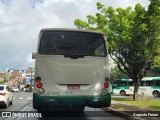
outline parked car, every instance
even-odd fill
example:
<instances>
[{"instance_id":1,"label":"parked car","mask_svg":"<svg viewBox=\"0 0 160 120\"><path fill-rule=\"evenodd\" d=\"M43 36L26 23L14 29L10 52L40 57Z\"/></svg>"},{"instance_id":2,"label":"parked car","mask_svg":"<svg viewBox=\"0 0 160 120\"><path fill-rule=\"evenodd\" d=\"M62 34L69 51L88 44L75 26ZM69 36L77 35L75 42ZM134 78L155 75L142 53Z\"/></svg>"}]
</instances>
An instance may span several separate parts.
<instances>
[{"instance_id":1,"label":"parked car","mask_svg":"<svg viewBox=\"0 0 160 120\"><path fill-rule=\"evenodd\" d=\"M26 92L32 92L32 88L28 87L30 88L24 88L23 90Z\"/></svg>"},{"instance_id":2,"label":"parked car","mask_svg":"<svg viewBox=\"0 0 160 120\"><path fill-rule=\"evenodd\" d=\"M14 92L19 92L19 89L18 88L14 88L13 91Z\"/></svg>"},{"instance_id":3,"label":"parked car","mask_svg":"<svg viewBox=\"0 0 160 120\"><path fill-rule=\"evenodd\" d=\"M0 85L0 106L5 106L6 108L10 105L12 105L13 95L9 90L9 87L6 85Z\"/></svg>"},{"instance_id":4,"label":"parked car","mask_svg":"<svg viewBox=\"0 0 160 120\"><path fill-rule=\"evenodd\" d=\"M9 88L9 91L12 92L13 92L13 89L15 88Z\"/></svg>"}]
</instances>

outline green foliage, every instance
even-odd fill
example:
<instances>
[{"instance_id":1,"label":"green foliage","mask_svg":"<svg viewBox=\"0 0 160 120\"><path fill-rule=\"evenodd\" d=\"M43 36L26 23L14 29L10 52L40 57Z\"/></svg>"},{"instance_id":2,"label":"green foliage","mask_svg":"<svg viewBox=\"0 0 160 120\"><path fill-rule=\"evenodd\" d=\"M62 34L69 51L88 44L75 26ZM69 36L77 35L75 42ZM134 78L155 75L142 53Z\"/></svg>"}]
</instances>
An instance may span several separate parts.
<instances>
[{"instance_id":1,"label":"green foliage","mask_svg":"<svg viewBox=\"0 0 160 120\"><path fill-rule=\"evenodd\" d=\"M0 81L0 85L3 85L7 83L7 80L2 80L4 81Z\"/></svg>"},{"instance_id":2,"label":"green foliage","mask_svg":"<svg viewBox=\"0 0 160 120\"><path fill-rule=\"evenodd\" d=\"M150 68L153 63L157 64L157 60L159 64L159 58L158 60L157 57L160 53L160 6L160 0L151 0L148 10L144 10L146 9L138 3L133 10L131 7L127 7L126 9L120 8L115 9L111 7L106 8L102 3L98 2L97 4L97 8L99 11L95 16L89 15L87 17L89 22L85 22L79 19L75 20L75 25L77 28L84 29L94 30L103 32L106 35L108 43L108 48L110 56L114 61L117 65L120 71L124 73L134 81L135 85L134 93L138 93L138 88L139 84L138 84L142 78L146 73L146 71Z\"/></svg>"},{"instance_id":3,"label":"green foliage","mask_svg":"<svg viewBox=\"0 0 160 120\"><path fill-rule=\"evenodd\" d=\"M160 67L160 56L156 56L154 62L154 67Z\"/></svg>"},{"instance_id":4,"label":"green foliage","mask_svg":"<svg viewBox=\"0 0 160 120\"><path fill-rule=\"evenodd\" d=\"M111 68L111 80L119 78L128 78L128 76L119 70L117 66L113 67L115 68Z\"/></svg>"},{"instance_id":5,"label":"green foliage","mask_svg":"<svg viewBox=\"0 0 160 120\"><path fill-rule=\"evenodd\" d=\"M74 24L79 26L76 27L79 29L81 29L86 28L88 25L88 23L86 22L81 21L83 20L78 19L74 21Z\"/></svg>"},{"instance_id":6,"label":"green foliage","mask_svg":"<svg viewBox=\"0 0 160 120\"><path fill-rule=\"evenodd\" d=\"M27 88L28 88L32 86L31 84L28 84L24 87Z\"/></svg>"},{"instance_id":7,"label":"green foliage","mask_svg":"<svg viewBox=\"0 0 160 120\"><path fill-rule=\"evenodd\" d=\"M0 85L3 85L5 83L2 81L0 81Z\"/></svg>"}]
</instances>

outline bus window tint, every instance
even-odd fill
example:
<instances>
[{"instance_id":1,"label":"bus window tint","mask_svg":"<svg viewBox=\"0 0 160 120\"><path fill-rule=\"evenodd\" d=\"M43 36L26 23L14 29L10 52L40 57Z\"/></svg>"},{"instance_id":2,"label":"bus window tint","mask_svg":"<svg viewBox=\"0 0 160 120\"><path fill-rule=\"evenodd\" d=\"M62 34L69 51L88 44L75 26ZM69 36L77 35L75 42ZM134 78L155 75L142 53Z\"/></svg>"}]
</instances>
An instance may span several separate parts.
<instances>
[{"instance_id":1,"label":"bus window tint","mask_svg":"<svg viewBox=\"0 0 160 120\"><path fill-rule=\"evenodd\" d=\"M94 53L96 54L94 55L100 56L104 56L105 55L104 52L105 51L104 48L104 44L102 44L96 48Z\"/></svg>"},{"instance_id":2,"label":"bus window tint","mask_svg":"<svg viewBox=\"0 0 160 120\"><path fill-rule=\"evenodd\" d=\"M129 86L134 86L134 85L133 81L129 81Z\"/></svg>"},{"instance_id":3,"label":"bus window tint","mask_svg":"<svg viewBox=\"0 0 160 120\"><path fill-rule=\"evenodd\" d=\"M39 52L40 54L53 55L76 55L93 56L97 56L104 57L107 55L106 50L105 40L101 34L96 34L90 33L80 32L58 31L47 31L42 35L40 43Z\"/></svg>"},{"instance_id":4,"label":"bus window tint","mask_svg":"<svg viewBox=\"0 0 160 120\"><path fill-rule=\"evenodd\" d=\"M155 86L160 86L160 80L155 80L154 83L155 81Z\"/></svg>"},{"instance_id":5,"label":"bus window tint","mask_svg":"<svg viewBox=\"0 0 160 120\"><path fill-rule=\"evenodd\" d=\"M118 81L114 80L116 81L113 81L112 85L113 87L118 86Z\"/></svg>"},{"instance_id":6,"label":"bus window tint","mask_svg":"<svg viewBox=\"0 0 160 120\"><path fill-rule=\"evenodd\" d=\"M146 86L153 86L154 85L154 81L146 81Z\"/></svg>"},{"instance_id":7,"label":"bus window tint","mask_svg":"<svg viewBox=\"0 0 160 120\"><path fill-rule=\"evenodd\" d=\"M146 85L145 81L141 81L141 86L146 86Z\"/></svg>"},{"instance_id":8,"label":"bus window tint","mask_svg":"<svg viewBox=\"0 0 160 120\"><path fill-rule=\"evenodd\" d=\"M127 86L128 85L128 81L115 80L114 81L112 85L113 87L118 86Z\"/></svg>"},{"instance_id":9,"label":"bus window tint","mask_svg":"<svg viewBox=\"0 0 160 120\"><path fill-rule=\"evenodd\" d=\"M127 86L128 81L121 81L120 84L120 86Z\"/></svg>"}]
</instances>

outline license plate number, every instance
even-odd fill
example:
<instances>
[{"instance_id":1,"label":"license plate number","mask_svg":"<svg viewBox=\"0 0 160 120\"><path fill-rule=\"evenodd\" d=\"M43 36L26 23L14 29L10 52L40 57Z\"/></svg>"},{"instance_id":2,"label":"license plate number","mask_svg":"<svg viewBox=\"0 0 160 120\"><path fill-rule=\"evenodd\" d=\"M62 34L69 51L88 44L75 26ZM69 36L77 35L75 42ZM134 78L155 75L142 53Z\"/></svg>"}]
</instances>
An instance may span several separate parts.
<instances>
[{"instance_id":1,"label":"license plate number","mask_svg":"<svg viewBox=\"0 0 160 120\"><path fill-rule=\"evenodd\" d=\"M79 90L80 89L80 85L68 85L68 87L66 88L73 90Z\"/></svg>"}]
</instances>

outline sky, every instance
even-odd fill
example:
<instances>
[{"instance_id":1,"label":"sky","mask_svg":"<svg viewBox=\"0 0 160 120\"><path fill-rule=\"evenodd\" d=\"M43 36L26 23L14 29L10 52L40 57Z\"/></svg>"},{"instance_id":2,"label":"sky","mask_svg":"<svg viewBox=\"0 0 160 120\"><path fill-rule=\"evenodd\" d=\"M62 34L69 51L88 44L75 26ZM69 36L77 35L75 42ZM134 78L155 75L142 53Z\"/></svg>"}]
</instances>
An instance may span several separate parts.
<instances>
[{"instance_id":1,"label":"sky","mask_svg":"<svg viewBox=\"0 0 160 120\"><path fill-rule=\"evenodd\" d=\"M6 67L7 68L19 70L25 70L29 67L35 67L35 60L32 59L32 52L36 52L38 39L38 35L40 30L44 28L75 28L74 24L74 20L78 18L82 20L87 20L86 17L88 15L95 15L97 12L96 4L98 1L105 5L106 7L111 6L115 8L120 7L125 8L131 5L134 9L135 4L139 3L147 8L149 4L149 0L0 0L0 72L5 72Z\"/></svg>"}]
</instances>

